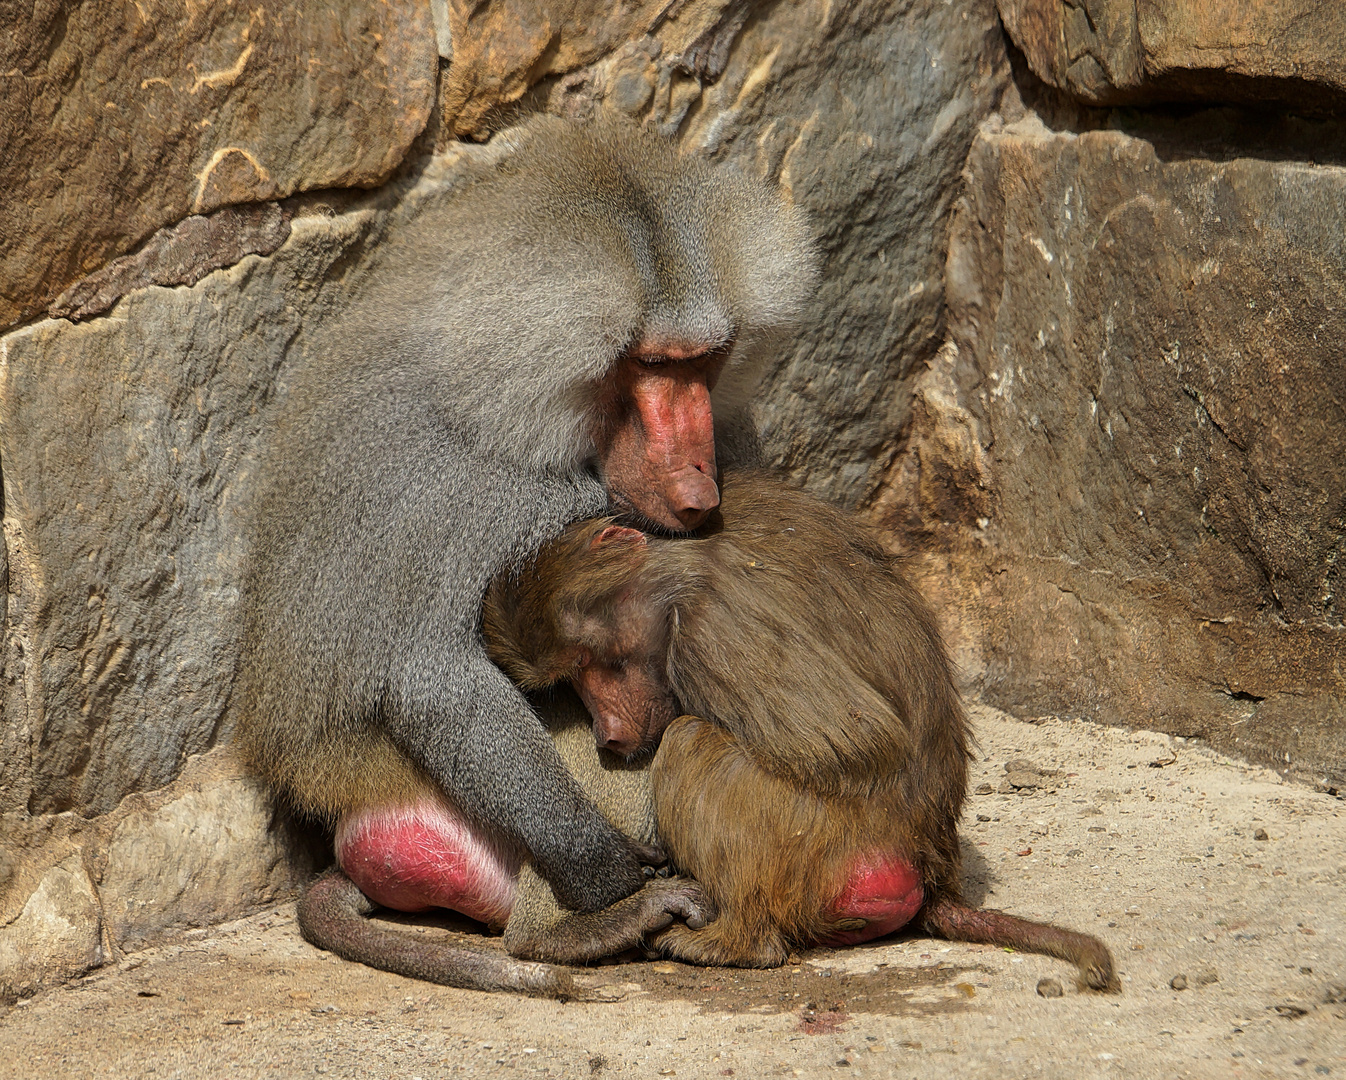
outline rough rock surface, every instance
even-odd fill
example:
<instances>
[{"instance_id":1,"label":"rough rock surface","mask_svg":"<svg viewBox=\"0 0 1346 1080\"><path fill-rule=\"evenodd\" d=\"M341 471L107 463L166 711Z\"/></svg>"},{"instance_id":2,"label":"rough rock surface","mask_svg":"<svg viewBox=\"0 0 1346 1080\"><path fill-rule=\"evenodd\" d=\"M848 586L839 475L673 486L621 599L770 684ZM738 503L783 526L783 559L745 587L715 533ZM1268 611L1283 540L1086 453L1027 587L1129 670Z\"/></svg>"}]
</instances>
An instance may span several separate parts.
<instances>
[{"instance_id":1,"label":"rough rock surface","mask_svg":"<svg viewBox=\"0 0 1346 1080\"><path fill-rule=\"evenodd\" d=\"M51 981L76 977L105 962L101 939L101 924L96 893L78 855L71 855L48 869L15 918L0 930L0 1001L12 1001L17 996L31 994L36 987Z\"/></svg>"},{"instance_id":2,"label":"rough rock surface","mask_svg":"<svg viewBox=\"0 0 1346 1080\"><path fill-rule=\"evenodd\" d=\"M823 18L806 5L782 5L747 23L722 75L689 110L683 137L690 144L767 175L778 175L796 202L809 210L824 259L824 277L792 350L765 379L757 413L769 462L781 466L820 495L852 504L871 495L898 447L897 437L909 418L912 382L944 335L943 265L949 217L971 135L1005 90L1008 72L994 11L982 4L885 3L827 7Z\"/></svg>"},{"instance_id":3,"label":"rough rock surface","mask_svg":"<svg viewBox=\"0 0 1346 1080\"><path fill-rule=\"evenodd\" d=\"M0 3L0 24L19 29L0 38L0 221L0 329L42 311L58 293L113 257L129 252L162 226L233 203L268 200L326 186L369 186L385 181L424 127L434 99L437 57L429 0L384 4L209 0L184 6L160 0L108 4L90 0L43 0L35 4Z\"/></svg>"},{"instance_id":4,"label":"rough rock surface","mask_svg":"<svg viewBox=\"0 0 1346 1080\"><path fill-rule=\"evenodd\" d=\"M191 760L179 781L155 794L130 796L113 812L91 820L72 814L29 816L10 813L0 817L0 1001L11 1000L55 979L71 978L175 931L213 924L287 897L310 875L325 853L286 816L278 813L270 796L226 750Z\"/></svg>"},{"instance_id":5,"label":"rough rock surface","mask_svg":"<svg viewBox=\"0 0 1346 1080\"><path fill-rule=\"evenodd\" d=\"M1038 78L1091 104L1145 103L1169 100L1200 100L1257 105L1277 101L1291 105L1339 112L1346 107L1346 6L1333 0L1068 0L998 0L1006 30Z\"/></svg>"},{"instance_id":6,"label":"rough rock surface","mask_svg":"<svg viewBox=\"0 0 1346 1080\"><path fill-rule=\"evenodd\" d=\"M253 256L189 289L152 288L131 294L109 319L40 322L0 339L0 435L9 589L3 753L0 763L0 812L106 814L129 792L153 790L173 781L188 756L208 750L222 733L237 653L236 601L249 456L282 363L312 304L324 298L327 274L359 232L359 214L335 219L309 217L294 226L308 233L269 260Z\"/></svg>"},{"instance_id":7,"label":"rough rock surface","mask_svg":"<svg viewBox=\"0 0 1346 1080\"><path fill-rule=\"evenodd\" d=\"M661 0L635 0L615 6L598 0L505 0L493 3L449 3L448 18L454 61L448 73L442 107L452 132L460 136L484 138L500 120L500 107L516 101L541 78L571 72L672 19L693 20L714 26L730 0L697 0L672 6Z\"/></svg>"},{"instance_id":8,"label":"rough rock surface","mask_svg":"<svg viewBox=\"0 0 1346 1080\"><path fill-rule=\"evenodd\" d=\"M107 842L98 859L103 868L97 886L107 934L119 952L134 951L161 938L166 931L211 925L290 894L312 874L315 860L303 856L323 853L297 837L294 824L278 812L268 792L227 752L215 751L167 791L151 797L136 795L125 800L112 821L99 823Z\"/></svg>"},{"instance_id":9,"label":"rough rock surface","mask_svg":"<svg viewBox=\"0 0 1346 1080\"><path fill-rule=\"evenodd\" d=\"M1341 568L1346 549L1346 459L1333 435L1346 423L1346 241L1346 169L1242 158L1160 157L1152 142L1117 131L1053 132L1031 115L1003 129L989 123L970 154L968 190L954 230L949 259L950 341L917 390L917 421L887 497L891 524L950 559L929 581L960 614L963 659L989 700L1017 710L1065 711L1207 737L1223 747L1340 776L1346 771L1346 635Z\"/></svg>"},{"instance_id":10,"label":"rough rock surface","mask_svg":"<svg viewBox=\"0 0 1346 1080\"><path fill-rule=\"evenodd\" d=\"M289 237L291 210L276 203L251 203L241 206L227 206L209 215L192 215L176 225L159 230L137 253L116 259L58 296L48 311L50 317L77 320L104 313L128 292L153 286L193 285L211 271L234 265L249 254L270 255Z\"/></svg>"}]
</instances>

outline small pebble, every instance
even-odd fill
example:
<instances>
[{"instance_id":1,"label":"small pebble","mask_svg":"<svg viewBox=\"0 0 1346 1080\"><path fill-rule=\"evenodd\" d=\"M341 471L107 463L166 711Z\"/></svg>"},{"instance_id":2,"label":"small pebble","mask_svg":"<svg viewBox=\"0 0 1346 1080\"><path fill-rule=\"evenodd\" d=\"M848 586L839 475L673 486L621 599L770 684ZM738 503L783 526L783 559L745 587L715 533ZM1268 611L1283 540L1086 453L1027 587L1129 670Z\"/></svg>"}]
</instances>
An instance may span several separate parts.
<instances>
[{"instance_id":1,"label":"small pebble","mask_svg":"<svg viewBox=\"0 0 1346 1080\"><path fill-rule=\"evenodd\" d=\"M1170 981L1170 986L1173 990L1178 991L1186 990L1188 987L1188 981L1185 974L1177 974Z\"/></svg>"},{"instance_id":2,"label":"small pebble","mask_svg":"<svg viewBox=\"0 0 1346 1080\"><path fill-rule=\"evenodd\" d=\"M1346 983L1334 983L1328 985L1325 990L1324 1000L1326 1004L1336 1004L1341 1003L1346 1004Z\"/></svg>"},{"instance_id":3,"label":"small pebble","mask_svg":"<svg viewBox=\"0 0 1346 1080\"><path fill-rule=\"evenodd\" d=\"M1198 973L1195 977L1195 983L1199 986L1206 986L1219 982L1219 976L1216 970L1212 968Z\"/></svg>"},{"instance_id":4,"label":"small pebble","mask_svg":"<svg viewBox=\"0 0 1346 1080\"><path fill-rule=\"evenodd\" d=\"M1036 990L1037 994L1045 998L1059 998L1063 996L1064 990L1061 983L1057 980L1053 978L1043 978L1037 983Z\"/></svg>"},{"instance_id":5,"label":"small pebble","mask_svg":"<svg viewBox=\"0 0 1346 1080\"><path fill-rule=\"evenodd\" d=\"M981 814L977 814L975 819L979 822L987 822L991 821L990 815Z\"/></svg>"},{"instance_id":6,"label":"small pebble","mask_svg":"<svg viewBox=\"0 0 1346 1080\"><path fill-rule=\"evenodd\" d=\"M992 785L988 783L983 783L976 786L974 793L978 795L987 795L993 793L994 789Z\"/></svg>"},{"instance_id":7,"label":"small pebble","mask_svg":"<svg viewBox=\"0 0 1346 1080\"><path fill-rule=\"evenodd\" d=\"M1269 835L1264 828L1258 828L1254 834L1254 839L1258 841L1265 841L1269 840Z\"/></svg>"}]
</instances>

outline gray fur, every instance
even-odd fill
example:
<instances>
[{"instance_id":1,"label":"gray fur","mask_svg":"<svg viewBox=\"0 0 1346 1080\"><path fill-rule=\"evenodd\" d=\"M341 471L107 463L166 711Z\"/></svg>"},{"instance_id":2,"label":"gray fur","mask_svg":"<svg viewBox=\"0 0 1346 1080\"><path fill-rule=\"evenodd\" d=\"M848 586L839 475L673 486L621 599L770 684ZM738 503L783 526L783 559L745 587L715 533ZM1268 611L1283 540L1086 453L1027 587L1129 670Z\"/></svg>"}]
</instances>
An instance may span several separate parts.
<instances>
[{"instance_id":1,"label":"gray fur","mask_svg":"<svg viewBox=\"0 0 1346 1080\"><path fill-rule=\"evenodd\" d=\"M596 384L640 333L669 328L736 343L723 387L741 397L752 386L752 348L789 320L811 287L813 270L803 219L761 184L679 157L670 145L623 129L583 130L551 118L537 118L505 135L518 148L421 214L409 234L392 239L386 270L333 325L330 348L293 375L264 458L267 484L257 506L244 588L243 739L261 769L305 810L330 816L353 810L379 751L402 756L407 774L436 784L460 809L526 849L567 908L593 912L634 891L643 879L629 846L584 796L524 698L486 658L478 629L481 598L492 575L528 556L572 519L602 513L608 499L592 462Z\"/></svg>"}]
</instances>

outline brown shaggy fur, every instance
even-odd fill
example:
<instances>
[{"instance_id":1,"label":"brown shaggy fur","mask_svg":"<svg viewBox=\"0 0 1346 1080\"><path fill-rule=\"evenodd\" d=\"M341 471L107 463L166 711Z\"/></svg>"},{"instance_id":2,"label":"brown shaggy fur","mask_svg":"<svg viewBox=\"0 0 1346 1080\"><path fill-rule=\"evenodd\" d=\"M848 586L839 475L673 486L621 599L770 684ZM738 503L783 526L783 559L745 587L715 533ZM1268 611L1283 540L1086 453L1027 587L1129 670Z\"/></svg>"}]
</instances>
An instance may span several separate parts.
<instances>
[{"instance_id":1,"label":"brown shaggy fur","mask_svg":"<svg viewBox=\"0 0 1346 1080\"><path fill-rule=\"evenodd\" d=\"M945 937L1016 945L1076 962L1092 988L1116 989L1111 958L1097 939L991 911L974 912L960 901L958 821L966 791L969 742L966 718L934 618L894 561L856 519L758 472L741 472L723 477L725 511L694 537L605 543L612 520L577 522L518 574L494 583L485 606L484 632L491 657L524 688L537 688L577 678L584 659L661 665L662 682L686 714L668 727L650 773L660 839L677 866L701 882L721 911L704 930L674 925L650 940L666 954L701 963L772 967L793 948L857 926L830 913L855 857L890 852L915 866L927 894L920 923ZM637 655L613 655L632 625L641 627L645 646Z\"/></svg>"}]
</instances>

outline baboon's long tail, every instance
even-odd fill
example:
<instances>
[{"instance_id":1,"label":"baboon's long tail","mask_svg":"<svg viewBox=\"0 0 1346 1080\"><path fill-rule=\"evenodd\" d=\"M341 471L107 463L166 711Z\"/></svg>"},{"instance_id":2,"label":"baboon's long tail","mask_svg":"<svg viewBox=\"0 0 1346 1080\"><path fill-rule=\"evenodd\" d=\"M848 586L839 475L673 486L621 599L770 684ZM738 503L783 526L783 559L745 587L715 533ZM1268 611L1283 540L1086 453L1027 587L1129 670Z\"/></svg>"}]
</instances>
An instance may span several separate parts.
<instances>
[{"instance_id":1,"label":"baboon's long tail","mask_svg":"<svg viewBox=\"0 0 1346 1080\"><path fill-rule=\"evenodd\" d=\"M332 869L311 882L300 899L297 912L300 931L307 941L342 958L401 975L449 986L484 991L505 991L544 997L565 998L576 996L572 976L567 970L546 964L518 960L502 952L421 940L371 924L367 916L377 908L340 869Z\"/></svg>"},{"instance_id":2,"label":"baboon's long tail","mask_svg":"<svg viewBox=\"0 0 1346 1080\"><path fill-rule=\"evenodd\" d=\"M1092 936L1021 918L993 909L976 909L950 897L940 897L923 909L923 923L929 931L949 940L1009 946L1020 950L1048 955L1076 964L1085 985L1092 989L1118 994L1121 988L1110 952L1100 940Z\"/></svg>"}]
</instances>

